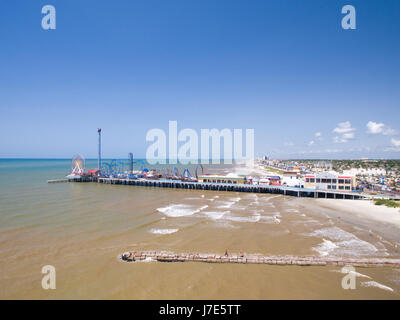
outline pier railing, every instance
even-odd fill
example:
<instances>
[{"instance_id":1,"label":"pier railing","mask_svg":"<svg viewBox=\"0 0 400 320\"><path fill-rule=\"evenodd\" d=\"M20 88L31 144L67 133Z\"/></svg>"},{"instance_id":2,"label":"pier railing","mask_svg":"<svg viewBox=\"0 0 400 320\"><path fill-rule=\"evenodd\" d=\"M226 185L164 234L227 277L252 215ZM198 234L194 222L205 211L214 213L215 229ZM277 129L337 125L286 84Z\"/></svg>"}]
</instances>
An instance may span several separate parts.
<instances>
[{"instance_id":1,"label":"pier railing","mask_svg":"<svg viewBox=\"0 0 400 320\"><path fill-rule=\"evenodd\" d=\"M259 185L239 184L217 183L193 182L174 180L168 180L164 179L160 180L146 180L132 179L110 178L99 178L96 180L100 183L122 185L130 185L148 187L158 187L165 188L186 189L201 190L224 191L257 193L267 193L287 195L301 197L322 198L345 199L363 199L367 196L357 193L348 193L337 191L321 190L270 185Z\"/></svg>"}]
</instances>

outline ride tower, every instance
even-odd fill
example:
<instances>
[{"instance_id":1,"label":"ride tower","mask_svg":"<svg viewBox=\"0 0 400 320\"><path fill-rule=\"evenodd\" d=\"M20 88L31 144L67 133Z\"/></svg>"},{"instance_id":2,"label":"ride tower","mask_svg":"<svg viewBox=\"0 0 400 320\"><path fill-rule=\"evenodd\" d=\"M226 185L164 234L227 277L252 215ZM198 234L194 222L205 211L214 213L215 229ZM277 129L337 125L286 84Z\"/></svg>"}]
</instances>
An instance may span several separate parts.
<instances>
[{"instance_id":1,"label":"ride tower","mask_svg":"<svg viewBox=\"0 0 400 320\"><path fill-rule=\"evenodd\" d=\"M101 128L98 128L98 169L101 170Z\"/></svg>"}]
</instances>

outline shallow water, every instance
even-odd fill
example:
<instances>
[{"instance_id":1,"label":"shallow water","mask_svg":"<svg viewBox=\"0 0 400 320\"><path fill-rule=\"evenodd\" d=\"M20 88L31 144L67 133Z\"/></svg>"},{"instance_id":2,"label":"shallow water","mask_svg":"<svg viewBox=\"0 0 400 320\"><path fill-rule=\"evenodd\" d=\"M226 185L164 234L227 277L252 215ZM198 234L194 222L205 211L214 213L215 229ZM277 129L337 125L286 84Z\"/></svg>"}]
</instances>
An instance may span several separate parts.
<instances>
[{"instance_id":1,"label":"shallow water","mask_svg":"<svg viewBox=\"0 0 400 320\"><path fill-rule=\"evenodd\" d=\"M278 255L297 255L371 257L400 257L395 246L400 240L396 235L387 236L379 229L379 237L371 234L374 224L350 222L337 218L337 214L319 206L311 199L300 199L282 196L210 191L180 190L84 183L46 184L47 179L60 178L68 171L69 163L64 160L0 160L0 174L0 298L35 299L95 299L219 299L284 299L353 299L378 298L400 299L400 270L391 268L358 268L356 290L344 290L341 286L343 275L338 267L309 267L254 265L150 262L124 263L117 256L126 250L167 250L179 252L223 253L226 249L231 253L245 252ZM41 270L44 265L53 265L56 269L56 290L43 290L41 286Z\"/></svg>"}]
</instances>

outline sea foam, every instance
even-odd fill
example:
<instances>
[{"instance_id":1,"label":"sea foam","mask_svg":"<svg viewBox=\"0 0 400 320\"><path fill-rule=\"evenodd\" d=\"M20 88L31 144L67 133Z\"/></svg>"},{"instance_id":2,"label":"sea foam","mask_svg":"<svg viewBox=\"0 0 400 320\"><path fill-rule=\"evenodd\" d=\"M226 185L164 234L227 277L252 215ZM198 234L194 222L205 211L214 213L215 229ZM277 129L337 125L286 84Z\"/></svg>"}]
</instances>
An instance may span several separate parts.
<instances>
[{"instance_id":1,"label":"sea foam","mask_svg":"<svg viewBox=\"0 0 400 320\"><path fill-rule=\"evenodd\" d=\"M331 270L331 272L338 272L344 274L351 274L357 277L363 278L367 278L370 279L372 278L367 275L354 271L350 271L348 272L345 270L339 269L341 270Z\"/></svg>"},{"instance_id":2,"label":"sea foam","mask_svg":"<svg viewBox=\"0 0 400 320\"><path fill-rule=\"evenodd\" d=\"M241 200L240 196L235 198L229 198L228 201L222 201L220 200L217 202L221 203L217 208L227 209L232 207L235 204Z\"/></svg>"},{"instance_id":3,"label":"sea foam","mask_svg":"<svg viewBox=\"0 0 400 320\"><path fill-rule=\"evenodd\" d=\"M201 213L205 215L209 218L213 220L218 220L222 218L223 218L224 215L229 213L229 211L218 212L216 211L204 211Z\"/></svg>"},{"instance_id":4,"label":"sea foam","mask_svg":"<svg viewBox=\"0 0 400 320\"><path fill-rule=\"evenodd\" d=\"M208 205L200 206L202 207L184 204L173 204L166 207L158 208L157 211L166 215L167 216L172 217L176 217L189 216L200 212L208 207Z\"/></svg>"},{"instance_id":5,"label":"sea foam","mask_svg":"<svg viewBox=\"0 0 400 320\"><path fill-rule=\"evenodd\" d=\"M370 243L360 239L353 234L345 231L337 227L329 227L325 228L319 229L304 235L309 236L318 236L323 238L323 242L317 246L312 249L318 252L322 255L335 254L339 256L347 255L348 256L368 256L377 253L378 249Z\"/></svg>"},{"instance_id":6,"label":"sea foam","mask_svg":"<svg viewBox=\"0 0 400 320\"><path fill-rule=\"evenodd\" d=\"M176 228L177 229L170 228L172 229L152 229L148 232L155 234L169 234L177 232L180 229Z\"/></svg>"},{"instance_id":7,"label":"sea foam","mask_svg":"<svg viewBox=\"0 0 400 320\"><path fill-rule=\"evenodd\" d=\"M369 281L365 282L361 282L361 285L367 287L376 287L385 290L393 292L394 291L393 289L389 287L379 283L375 281Z\"/></svg>"},{"instance_id":8,"label":"sea foam","mask_svg":"<svg viewBox=\"0 0 400 320\"><path fill-rule=\"evenodd\" d=\"M339 247L336 244L329 240L323 239L323 242L320 244L312 248L313 250L318 252L320 256L326 256L328 255L334 250Z\"/></svg>"},{"instance_id":9,"label":"sea foam","mask_svg":"<svg viewBox=\"0 0 400 320\"><path fill-rule=\"evenodd\" d=\"M232 216L226 216L225 219L235 222L256 222L260 221L261 216L259 215L261 214L255 214L253 215L248 217Z\"/></svg>"}]
</instances>

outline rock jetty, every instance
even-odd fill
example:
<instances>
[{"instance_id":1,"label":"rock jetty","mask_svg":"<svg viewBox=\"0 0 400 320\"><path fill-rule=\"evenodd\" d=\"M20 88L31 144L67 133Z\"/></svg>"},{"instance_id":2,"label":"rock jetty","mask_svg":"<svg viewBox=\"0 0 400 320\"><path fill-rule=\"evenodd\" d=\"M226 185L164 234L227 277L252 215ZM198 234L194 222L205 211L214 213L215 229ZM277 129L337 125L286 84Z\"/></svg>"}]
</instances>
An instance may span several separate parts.
<instances>
[{"instance_id":1,"label":"rock jetty","mask_svg":"<svg viewBox=\"0 0 400 320\"><path fill-rule=\"evenodd\" d=\"M400 267L400 259L382 258L349 258L327 257L322 257L310 256L306 257L288 256L266 256L259 254L230 254L226 255L193 253L176 253L164 251L133 251L123 253L120 257L123 261L130 262L141 261L150 259L161 262L192 262L215 263L229 263L252 264L283 265L312 266L325 266L329 265L340 266L350 265L356 267Z\"/></svg>"}]
</instances>

